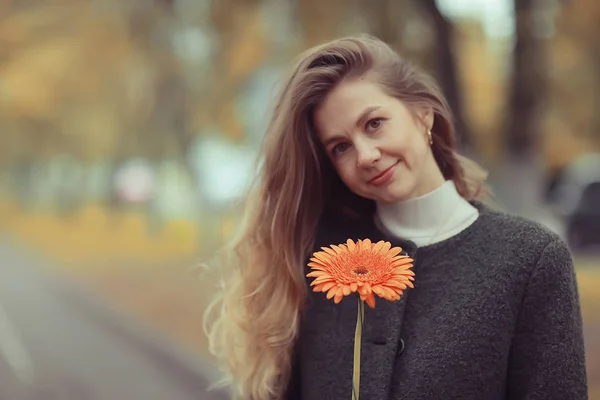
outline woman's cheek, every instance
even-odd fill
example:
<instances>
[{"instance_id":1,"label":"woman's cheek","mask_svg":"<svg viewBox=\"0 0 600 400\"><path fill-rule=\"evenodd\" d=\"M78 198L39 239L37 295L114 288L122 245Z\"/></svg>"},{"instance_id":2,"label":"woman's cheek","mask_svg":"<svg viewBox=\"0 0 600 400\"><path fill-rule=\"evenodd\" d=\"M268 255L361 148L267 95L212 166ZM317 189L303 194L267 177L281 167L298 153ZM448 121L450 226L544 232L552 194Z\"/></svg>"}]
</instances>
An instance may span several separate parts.
<instances>
[{"instance_id":1,"label":"woman's cheek","mask_svg":"<svg viewBox=\"0 0 600 400\"><path fill-rule=\"evenodd\" d=\"M342 181L349 187L353 187L356 186L356 177L355 172L349 170L345 170L341 176Z\"/></svg>"},{"instance_id":2,"label":"woman's cheek","mask_svg":"<svg viewBox=\"0 0 600 400\"><path fill-rule=\"evenodd\" d=\"M354 172L347 163L338 163L335 167L336 170L341 180L348 186L350 185L352 180L352 176L354 175Z\"/></svg>"}]
</instances>

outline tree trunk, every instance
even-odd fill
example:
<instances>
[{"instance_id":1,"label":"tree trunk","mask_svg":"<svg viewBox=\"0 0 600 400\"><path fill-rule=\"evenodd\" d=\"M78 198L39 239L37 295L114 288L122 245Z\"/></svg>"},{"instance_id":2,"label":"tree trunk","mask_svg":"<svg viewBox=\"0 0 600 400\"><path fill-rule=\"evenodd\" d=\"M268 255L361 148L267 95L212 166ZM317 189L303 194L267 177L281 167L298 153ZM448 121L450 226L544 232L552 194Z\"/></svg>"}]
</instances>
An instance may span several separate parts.
<instances>
[{"instance_id":1,"label":"tree trunk","mask_svg":"<svg viewBox=\"0 0 600 400\"><path fill-rule=\"evenodd\" d=\"M401 36L401 30L403 25L402 20L406 6L406 1L390 0L380 0L376 1L368 0L362 0L360 3L360 10L366 17L370 33L382 40L393 47L397 47L399 41Z\"/></svg>"},{"instance_id":2,"label":"tree trunk","mask_svg":"<svg viewBox=\"0 0 600 400\"><path fill-rule=\"evenodd\" d=\"M508 97L506 125L504 129L504 143L506 154L502 163L497 169L495 185L496 195L506 207L511 211L545 223L549 220L546 210L542 207L543 201L542 195L545 177L540 158L538 127L539 113L545 94L545 75L547 67L544 57L543 45L536 35L534 23L535 0L514 0L515 19L515 44L512 57L513 65Z\"/></svg>"},{"instance_id":3,"label":"tree trunk","mask_svg":"<svg viewBox=\"0 0 600 400\"><path fill-rule=\"evenodd\" d=\"M305 47L311 47L336 38L338 36L340 25L344 19L344 13L348 7L348 2L341 0L329 0L325 1L319 0L296 0L297 14L302 28L303 40Z\"/></svg>"},{"instance_id":4,"label":"tree trunk","mask_svg":"<svg viewBox=\"0 0 600 400\"><path fill-rule=\"evenodd\" d=\"M457 74L456 57L454 47L454 28L452 24L440 11L435 0L415 0L427 13L431 19L435 34L437 46L436 50L436 74L441 87L446 97L450 107L455 117L457 137L457 144L459 148L464 151L470 151L472 146L471 134L466 119L462 102L462 92Z\"/></svg>"},{"instance_id":5,"label":"tree trunk","mask_svg":"<svg viewBox=\"0 0 600 400\"><path fill-rule=\"evenodd\" d=\"M513 55L513 67L510 88L510 94L508 108L508 120L505 133L505 143L508 154L513 157L526 158L536 152L539 138L537 122L539 109L545 95L545 81L544 76L547 69L542 46L534 31L534 20L535 6L534 0L514 0L514 7L516 19L515 44Z\"/></svg>"}]
</instances>

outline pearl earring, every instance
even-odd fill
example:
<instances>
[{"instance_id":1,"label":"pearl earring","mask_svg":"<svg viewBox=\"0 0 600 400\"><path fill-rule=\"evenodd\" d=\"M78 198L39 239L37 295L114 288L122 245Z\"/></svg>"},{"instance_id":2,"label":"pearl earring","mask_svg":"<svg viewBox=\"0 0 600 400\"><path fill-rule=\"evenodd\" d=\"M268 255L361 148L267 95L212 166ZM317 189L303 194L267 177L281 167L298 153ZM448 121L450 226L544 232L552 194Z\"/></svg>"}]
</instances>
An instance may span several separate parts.
<instances>
[{"instance_id":1,"label":"pearl earring","mask_svg":"<svg viewBox=\"0 0 600 400\"><path fill-rule=\"evenodd\" d=\"M432 145L433 143L433 139L431 130L428 130L427 133L429 145Z\"/></svg>"}]
</instances>

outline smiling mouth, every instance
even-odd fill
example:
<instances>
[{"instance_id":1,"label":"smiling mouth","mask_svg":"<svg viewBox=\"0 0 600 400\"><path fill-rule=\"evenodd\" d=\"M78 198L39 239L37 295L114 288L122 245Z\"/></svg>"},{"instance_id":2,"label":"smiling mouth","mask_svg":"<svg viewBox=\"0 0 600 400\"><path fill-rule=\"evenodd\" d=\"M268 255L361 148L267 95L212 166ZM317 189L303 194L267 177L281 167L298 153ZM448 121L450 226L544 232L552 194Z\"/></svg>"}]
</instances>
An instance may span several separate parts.
<instances>
[{"instance_id":1,"label":"smiling mouth","mask_svg":"<svg viewBox=\"0 0 600 400\"><path fill-rule=\"evenodd\" d=\"M377 182L383 178L401 162L401 160L398 160L398 161L374 177L369 180L368 183L372 184Z\"/></svg>"}]
</instances>

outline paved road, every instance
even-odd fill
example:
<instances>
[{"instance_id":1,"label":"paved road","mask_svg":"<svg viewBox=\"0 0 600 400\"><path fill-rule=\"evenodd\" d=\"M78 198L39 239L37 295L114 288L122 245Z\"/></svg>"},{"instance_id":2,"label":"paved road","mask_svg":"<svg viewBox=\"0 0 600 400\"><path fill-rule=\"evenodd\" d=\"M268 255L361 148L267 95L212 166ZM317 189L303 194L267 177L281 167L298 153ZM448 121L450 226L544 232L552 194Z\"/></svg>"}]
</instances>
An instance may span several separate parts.
<instances>
[{"instance_id":1,"label":"paved road","mask_svg":"<svg viewBox=\"0 0 600 400\"><path fill-rule=\"evenodd\" d=\"M107 313L90 312L91 308L83 305L87 302L78 292L70 292L68 288L39 268L42 261L17 248L0 237L0 399L5 400L208 400L225 399L225 395L205 392L206 381L167 355L171 353L155 347L169 344L142 344L140 339L134 339L123 330L116 327L118 318L109 323Z\"/></svg>"}]
</instances>

